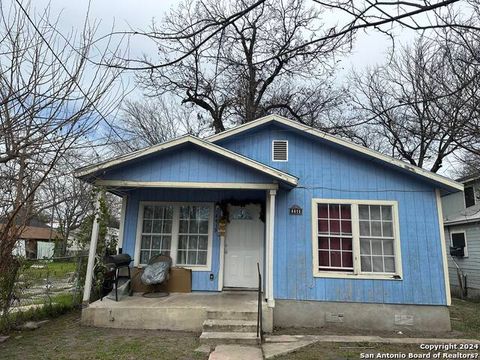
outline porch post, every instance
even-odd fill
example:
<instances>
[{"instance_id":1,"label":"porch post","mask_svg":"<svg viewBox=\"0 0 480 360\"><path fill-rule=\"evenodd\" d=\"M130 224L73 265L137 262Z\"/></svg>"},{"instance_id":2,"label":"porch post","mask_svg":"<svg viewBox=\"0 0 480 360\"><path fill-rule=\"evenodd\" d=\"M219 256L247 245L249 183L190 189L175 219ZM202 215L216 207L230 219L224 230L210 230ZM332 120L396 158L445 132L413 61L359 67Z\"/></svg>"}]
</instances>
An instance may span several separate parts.
<instances>
[{"instance_id":1,"label":"porch post","mask_svg":"<svg viewBox=\"0 0 480 360\"><path fill-rule=\"evenodd\" d=\"M99 232L98 212L100 207L100 198L101 194L99 191L96 198L92 231L89 252L88 262L87 266L83 299L83 304L88 305L90 298L93 274L97 244Z\"/></svg>"},{"instance_id":2,"label":"porch post","mask_svg":"<svg viewBox=\"0 0 480 360\"><path fill-rule=\"evenodd\" d=\"M225 247L225 237L224 235L220 235L220 252L219 267L219 271L217 279L218 283L218 291L222 291L223 289L224 268Z\"/></svg>"},{"instance_id":3,"label":"porch post","mask_svg":"<svg viewBox=\"0 0 480 360\"><path fill-rule=\"evenodd\" d=\"M117 247L119 248L123 248L124 236L125 219L126 213L127 199L127 195L122 196L122 205L121 210L120 221L119 230L118 243Z\"/></svg>"},{"instance_id":4,"label":"porch post","mask_svg":"<svg viewBox=\"0 0 480 360\"><path fill-rule=\"evenodd\" d=\"M269 254L270 232L270 195L268 190L266 191L265 222L265 272L263 277L264 281L264 289L265 299L270 299L270 295L269 291L270 291L268 284L268 275L270 271L269 260Z\"/></svg>"},{"instance_id":5,"label":"porch post","mask_svg":"<svg viewBox=\"0 0 480 360\"><path fill-rule=\"evenodd\" d=\"M274 264L274 240L275 218L275 204L276 190L269 190L267 194L266 213L267 222L266 251L266 291L267 303L269 307L275 307L274 294L273 276Z\"/></svg>"}]
</instances>

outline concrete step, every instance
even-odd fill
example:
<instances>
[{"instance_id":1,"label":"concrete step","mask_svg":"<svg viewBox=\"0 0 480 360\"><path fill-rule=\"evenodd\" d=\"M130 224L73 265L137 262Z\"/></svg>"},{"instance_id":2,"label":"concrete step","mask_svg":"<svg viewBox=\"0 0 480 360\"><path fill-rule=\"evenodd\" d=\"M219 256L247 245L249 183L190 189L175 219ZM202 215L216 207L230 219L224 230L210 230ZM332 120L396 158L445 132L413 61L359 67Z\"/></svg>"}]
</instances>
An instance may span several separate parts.
<instances>
[{"instance_id":1,"label":"concrete step","mask_svg":"<svg viewBox=\"0 0 480 360\"><path fill-rule=\"evenodd\" d=\"M200 335L200 343L203 344L217 345L218 344L243 344L256 345L260 343L260 339L256 337L256 332L204 332Z\"/></svg>"},{"instance_id":2,"label":"concrete step","mask_svg":"<svg viewBox=\"0 0 480 360\"><path fill-rule=\"evenodd\" d=\"M228 320L251 320L249 321L257 320L257 312L255 311L232 311L226 310L228 311L207 311L207 319Z\"/></svg>"},{"instance_id":3,"label":"concrete step","mask_svg":"<svg viewBox=\"0 0 480 360\"><path fill-rule=\"evenodd\" d=\"M215 332L213 331L222 332L256 332L257 324L256 320L243 320L221 319L206 319L203 324L203 331L210 332Z\"/></svg>"}]
</instances>

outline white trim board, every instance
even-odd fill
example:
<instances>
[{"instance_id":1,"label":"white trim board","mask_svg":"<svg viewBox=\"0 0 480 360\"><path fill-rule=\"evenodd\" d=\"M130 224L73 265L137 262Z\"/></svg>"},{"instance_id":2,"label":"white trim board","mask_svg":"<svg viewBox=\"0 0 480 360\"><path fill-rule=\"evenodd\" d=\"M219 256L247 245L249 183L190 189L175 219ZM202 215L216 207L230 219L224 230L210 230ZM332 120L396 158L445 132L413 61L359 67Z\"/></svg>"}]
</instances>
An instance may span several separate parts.
<instances>
[{"instance_id":1,"label":"white trim board","mask_svg":"<svg viewBox=\"0 0 480 360\"><path fill-rule=\"evenodd\" d=\"M436 189L436 197L437 213L439 229L441 246L441 250L443 259L444 283L445 290L446 302L447 306L451 306L451 294L450 289L449 274L447 254L446 246L445 231L443 221L443 214L441 198L440 190Z\"/></svg>"},{"instance_id":2,"label":"white trim board","mask_svg":"<svg viewBox=\"0 0 480 360\"><path fill-rule=\"evenodd\" d=\"M451 226L468 225L466 224L479 223L480 221L480 217L478 218L470 219L460 220L444 221L444 226L448 227Z\"/></svg>"},{"instance_id":3,"label":"white trim board","mask_svg":"<svg viewBox=\"0 0 480 360\"><path fill-rule=\"evenodd\" d=\"M120 221L118 239L118 243L117 247L119 248L123 248L124 240L124 231L126 216L127 201L128 201L127 195L124 195L122 198L121 212L120 217Z\"/></svg>"},{"instance_id":4,"label":"white trim board","mask_svg":"<svg viewBox=\"0 0 480 360\"><path fill-rule=\"evenodd\" d=\"M105 170L114 166L127 162L183 144L190 143L198 146L231 160L235 161L249 167L283 181L293 186L298 185L298 178L254 160L214 144L190 135L188 135L157 145L156 145L100 163L84 167L76 170L75 177L85 177L101 170Z\"/></svg>"},{"instance_id":5,"label":"white trim board","mask_svg":"<svg viewBox=\"0 0 480 360\"><path fill-rule=\"evenodd\" d=\"M155 182L141 181L119 180L96 180L94 185L109 187L124 187L147 188L188 188L211 189L247 189L268 190L272 189L274 190L278 189L278 184L274 183L237 183L195 182Z\"/></svg>"},{"instance_id":6,"label":"white trim board","mask_svg":"<svg viewBox=\"0 0 480 360\"><path fill-rule=\"evenodd\" d=\"M236 127L218 134L213 135L206 138L207 141L214 142L227 138L261 125L271 122L276 122L304 132L310 134L319 138L342 146L365 155L375 158L387 163L408 171L413 174L423 177L455 190L463 191L463 185L455 181L410 164L357 144L331 135L314 128L305 125L290 119L277 115L269 115L264 117Z\"/></svg>"}]
</instances>

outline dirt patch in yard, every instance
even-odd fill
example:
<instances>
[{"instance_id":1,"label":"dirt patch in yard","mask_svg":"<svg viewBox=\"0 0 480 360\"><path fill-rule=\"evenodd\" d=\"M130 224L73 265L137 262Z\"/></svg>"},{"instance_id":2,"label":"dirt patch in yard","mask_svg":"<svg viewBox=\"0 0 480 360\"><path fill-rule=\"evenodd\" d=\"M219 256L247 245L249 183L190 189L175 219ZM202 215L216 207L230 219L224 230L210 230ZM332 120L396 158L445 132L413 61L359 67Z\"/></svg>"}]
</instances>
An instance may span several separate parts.
<instances>
[{"instance_id":1,"label":"dirt patch in yard","mask_svg":"<svg viewBox=\"0 0 480 360\"><path fill-rule=\"evenodd\" d=\"M131 330L85 327L80 325L80 312L76 311L52 320L39 329L32 331L12 332L9 339L0 345L0 358L5 359L166 359L205 359L206 355L194 351L199 345L198 334L194 333L152 330Z\"/></svg>"}]
</instances>

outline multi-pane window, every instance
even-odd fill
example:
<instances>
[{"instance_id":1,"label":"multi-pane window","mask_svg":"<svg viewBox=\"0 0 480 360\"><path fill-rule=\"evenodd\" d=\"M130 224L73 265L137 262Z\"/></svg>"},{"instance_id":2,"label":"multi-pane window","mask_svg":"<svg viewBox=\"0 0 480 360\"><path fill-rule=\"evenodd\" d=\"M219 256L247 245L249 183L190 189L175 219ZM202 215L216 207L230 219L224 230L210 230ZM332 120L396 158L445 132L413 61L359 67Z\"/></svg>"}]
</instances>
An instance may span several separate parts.
<instances>
[{"instance_id":1,"label":"multi-pane window","mask_svg":"<svg viewBox=\"0 0 480 360\"><path fill-rule=\"evenodd\" d=\"M140 257L140 263L144 264L148 263L149 259L154 256L161 254L166 255L170 255L172 234L173 208L172 206L145 206L144 208L141 238Z\"/></svg>"},{"instance_id":2,"label":"multi-pane window","mask_svg":"<svg viewBox=\"0 0 480 360\"><path fill-rule=\"evenodd\" d=\"M145 265L155 255L162 254L171 256L174 264L182 266L191 266L195 268L204 270L210 265L209 258L210 258L213 215L213 206L209 204L156 203L143 203L141 207L139 222L139 237L137 241L137 249L136 260L138 264Z\"/></svg>"},{"instance_id":3,"label":"multi-pane window","mask_svg":"<svg viewBox=\"0 0 480 360\"><path fill-rule=\"evenodd\" d=\"M380 205L358 205L359 213L360 246L361 264L361 271L366 272L395 273L394 234L392 210L392 206Z\"/></svg>"},{"instance_id":4,"label":"multi-pane window","mask_svg":"<svg viewBox=\"0 0 480 360\"><path fill-rule=\"evenodd\" d=\"M388 276L395 276L400 273L399 264L398 228L396 221L396 202L365 201L355 200L349 201L338 201L314 200L314 273L318 275L322 272L333 272L357 274L384 274Z\"/></svg>"},{"instance_id":5,"label":"multi-pane window","mask_svg":"<svg viewBox=\"0 0 480 360\"><path fill-rule=\"evenodd\" d=\"M336 270L353 272L352 230L351 208L350 205L330 204L322 204L318 206L318 250L319 268L326 270Z\"/></svg>"},{"instance_id":6,"label":"multi-pane window","mask_svg":"<svg viewBox=\"0 0 480 360\"><path fill-rule=\"evenodd\" d=\"M205 206L197 206L187 205L180 207L179 232L179 236L177 258L177 264L188 265L207 265L208 239L210 208Z\"/></svg>"}]
</instances>

